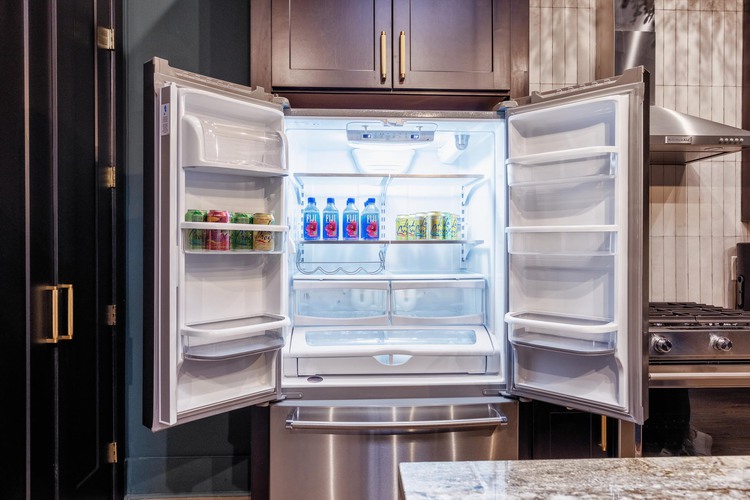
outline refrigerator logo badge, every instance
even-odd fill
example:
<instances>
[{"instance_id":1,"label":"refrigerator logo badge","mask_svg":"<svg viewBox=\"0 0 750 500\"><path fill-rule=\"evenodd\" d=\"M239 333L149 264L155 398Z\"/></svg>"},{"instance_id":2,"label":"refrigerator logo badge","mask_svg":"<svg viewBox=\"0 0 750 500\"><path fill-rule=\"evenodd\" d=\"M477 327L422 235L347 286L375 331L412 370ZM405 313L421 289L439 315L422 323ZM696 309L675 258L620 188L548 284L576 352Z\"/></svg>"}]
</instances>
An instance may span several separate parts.
<instances>
[{"instance_id":1,"label":"refrigerator logo badge","mask_svg":"<svg viewBox=\"0 0 750 500\"><path fill-rule=\"evenodd\" d=\"M665 136L665 144L692 144L692 136Z\"/></svg>"},{"instance_id":2,"label":"refrigerator logo badge","mask_svg":"<svg viewBox=\"0 0 750 500\"><path fill-rule=\"evenodd\" d=\"M170 103L166 103L161 105L160 121L160 135L167 135L170 133L169 120L169 109Z\"/></svg>"}]
</instances>

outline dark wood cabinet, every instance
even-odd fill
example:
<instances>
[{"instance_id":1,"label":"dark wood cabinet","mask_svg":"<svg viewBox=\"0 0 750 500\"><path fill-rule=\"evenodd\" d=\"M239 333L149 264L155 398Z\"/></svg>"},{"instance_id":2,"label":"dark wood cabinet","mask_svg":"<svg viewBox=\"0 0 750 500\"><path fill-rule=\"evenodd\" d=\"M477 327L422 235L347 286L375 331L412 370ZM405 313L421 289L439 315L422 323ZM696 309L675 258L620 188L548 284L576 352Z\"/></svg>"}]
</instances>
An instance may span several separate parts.
<instances>
[{"instance_id":1,"label":"dark wood cabinet","mask_svg":"<svg viewBox=\"0 0 750 500\"><path fill-rule=\"evenodd\" d=\"M528 3L504 0L251 0L251 85L271 89L275 92L359 92L443 94L491 93L495 95L527 95L528 88Z\"/></svg>"},{"instance_id":2,"label":"dark wood cabinet","mask_svg":"<svg viewBox=\"0 0 750 500\"><path fill-rule=\"evenodd\" d=\"M529 430L519 451L522 458L547 459L604 458L617 456L616 444L617 440L618 424L616 419L604 417L547 403L534 401L522 404L529 423Z\"/></svg>"}]
</instances>

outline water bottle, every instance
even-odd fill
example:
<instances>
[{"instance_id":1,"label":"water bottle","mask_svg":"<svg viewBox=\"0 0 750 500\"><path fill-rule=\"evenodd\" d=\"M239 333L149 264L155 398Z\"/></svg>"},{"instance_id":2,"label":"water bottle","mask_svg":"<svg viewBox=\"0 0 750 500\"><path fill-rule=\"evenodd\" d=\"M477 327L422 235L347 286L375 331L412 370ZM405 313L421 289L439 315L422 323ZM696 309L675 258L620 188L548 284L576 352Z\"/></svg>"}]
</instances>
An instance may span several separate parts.
<instances>
[{"instance_id":1,"label":"water bottle","mask_svg":"<svg viewBox=\"0 0 750 500\"><path fill-rule=\"evenodd\" d=\"M354 198L347 198L346 206L343 212L343 225L342 238L346 240L359 240L359 211L356 207Z\"/></svg>"},{"instance_id":2,"label":"water bottle","mask_svg":"<svg viewBox=\"0 0 750 500\"><path fill-rule=\"evenodd\" d=\"M364 240L378 240L380 235L379 228L379 211L375 203L375 198L368 198L361 215L361 238Z\"/></svg>"},{"instance_id":3,"label":"water bottle","mask_svg":"<svg viewBox=\"0 0 750 500\"><path fill-rule=\"evenodd\" d=\"M324 240L338 240L339 236L339 213L336 207L334 198L329 197L327 200L327 204L322 213L322 236Z\"/></svg>"},{"instance_id":4,"label":"water bottle","mask_svg":"<svg viewBox=\"0 0 750 500\"><path fill-rule=\"evenodd\" d=\"M308 203L303 210L303 240L316 240L320 239L320 213L317 207L315 197L308 197Z\"/></svg>"}]
</instances>

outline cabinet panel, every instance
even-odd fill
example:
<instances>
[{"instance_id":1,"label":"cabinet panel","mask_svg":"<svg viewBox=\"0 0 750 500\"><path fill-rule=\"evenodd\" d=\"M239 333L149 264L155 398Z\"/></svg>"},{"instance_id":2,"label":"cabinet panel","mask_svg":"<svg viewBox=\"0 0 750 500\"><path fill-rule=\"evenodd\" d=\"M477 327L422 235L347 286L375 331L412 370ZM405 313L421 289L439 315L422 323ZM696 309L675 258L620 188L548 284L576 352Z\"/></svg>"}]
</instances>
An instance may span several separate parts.
<instances>
[{"instance_id":1,"label":"cabinet panel","mask_svg":"<svg viewBox=\"0 0 750 500\"><path fill-rule=\"evenodd\" d=\"M395 79L393 88L416 89L472 90L489 90L509 87L508 59L509 41L509 8L506 2L487 0L395 0L393 16L393 60Z\"/></svg>"},{"instance_id":2,"label":"cabinet panel","mask_svg":"<svg viewBox=\"0 0 750 500\"><path fill-rule=\"evenodd\" d=\"M345 0L254 0L251 5L251 83L282 93L288 92L298 98L315 92L408 91L461 95L491 91L523 95L528 92L528 2L512 2L508 0L372 0L353 2ZM344 102L336 101L338 107L351 107L344 95Z\"/></svg>"},{"instance_id":3,"label":"cabinet panel","mask_svg":"<svg viewBox=\"0 0 750 500\"><path fill-rule=\"evenodd\" d=\"M291 1L272 1L272 62L273 87L347 87L368 88L391 87L390 56L383 60L382 55L391 53L390 35L391 17L391 0L375 0L352 2L345 0L289 0Z\"/></svg>"}]
</instances>

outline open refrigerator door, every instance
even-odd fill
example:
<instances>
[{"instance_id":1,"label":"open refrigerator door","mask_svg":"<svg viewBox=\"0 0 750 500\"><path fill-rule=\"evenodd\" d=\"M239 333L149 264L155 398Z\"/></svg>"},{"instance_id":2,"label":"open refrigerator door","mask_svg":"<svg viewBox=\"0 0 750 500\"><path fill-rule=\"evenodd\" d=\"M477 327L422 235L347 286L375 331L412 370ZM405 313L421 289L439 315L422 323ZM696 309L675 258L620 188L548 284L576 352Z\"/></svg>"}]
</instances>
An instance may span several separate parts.
<instances>
[{"instance_id":1,"label":"open refrigerator door","mask_svg":"<svg viewBox=\"0 0 750 500\"><path fill-rule=\"evenodd\" d=\"M242 94L244 88L238 85L239 95L206 88L206 82L168 67L167 62L156 59L146 70L146 114L153 136L147 138L144 250L147 284L144 288L144 349L146 425L156 430L235 408L274 400L280 396L281 351L284 344L284 329L289 325L285 249L286 242L285 209L286 146L281 108Z\"/></svg>"},{"instance_id":2,"label":"open refrigerator door","mask_svg":"<svg viewBox=\"0 0 750 500\"><path fill-rule=\"evenodd\" d=\"M604 80L589 85L532 96L529 102L507 110L508 156L507 162L508 218L506 233L508 252L508 339L512 349L510 393L643 424L647 382L645 333L647 329L646 225L648 204L644 149L648 121L643 68L633 68L617 79Z\"/></svg>"}]
</instances>

